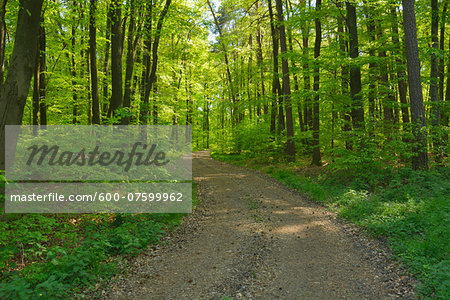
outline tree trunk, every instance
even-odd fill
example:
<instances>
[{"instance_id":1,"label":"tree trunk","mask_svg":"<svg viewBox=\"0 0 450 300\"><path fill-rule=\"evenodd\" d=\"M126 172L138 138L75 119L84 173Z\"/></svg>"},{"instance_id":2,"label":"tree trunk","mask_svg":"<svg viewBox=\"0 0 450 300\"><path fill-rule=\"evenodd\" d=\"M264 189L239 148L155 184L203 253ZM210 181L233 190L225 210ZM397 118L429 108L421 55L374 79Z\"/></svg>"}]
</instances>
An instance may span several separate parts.
<instances>
[{"instance_id":1,"label":"tree trunk","mask_svg":"<svg viewBox=\"0 0 450 300\"><path fill-rule=\"evenodd\" d=\"M448 18L447 13L447 9L449 1L450 0L444 0L444 4L441 17L440 38L440 47L441 53L445 51L445 30L447 18ZM439 61L439 100L443 102L444 96L444 92L445 70L445 61L444 56L442 56Z\"/></svg>"},{"instance_id":2,"label":"tree trunk","mask_svg":"<svg viewBox=\"0 0 450 300\"><path fill-rule=\"evenodd\" d=\"M125 87L123 103L123 107L131 108L131 104L132 80L135 56L136 43L138 43L134 41L135 31L135 0L130 0L130 18L128 30L127 43L126 71L125 74ZM126 125L130 123L130 117L126 117L122 119L122 124Z\"/></svg>"},{"instance_id":3,"label":"tree trunk","mask_svg":"<svg viewBox=\"0 0 450 300\"><path fill-rule=\"evenodd\" d=\"M402 59L396 58L396 62L398 70L397 73L398 86L399 96L401 105L403 128L405 129L405 125L409 124L410 120L409 115L409 106L407 100L407 85L405 80L406 76L405 71L402 69L403 63ZM396 6L391 8L391 13L393 21L392 24L392 33L393 31L392 40L393 44L399 49L401 49L400 42L397 20ZM400 53L403 54L403 50L400 50ZM397 57L402 57L404 55L400 55Z\"/></svg>"},{"instance_id":4,"label":"tree trunk","mask_svg":"<svg viewBox=\"0 0 450 300\"><path fill-rule=\"evenodd\" d=\"M280 41L280 45L282 57L282 66L283 78L282 76L283 87L282 92L284 99L286 118L286 130L287 140L286 149L289 162L290 161L295 161L295 146L294 135L293 122L290 85L289 70L288 62L286 58L287 50L286 30L285 29L283 13L283 5L282 0L276 0L276 5L279 25Z\"/></svg>"},{"instance_id":5,"label":"tree trunk","mask_svg":"<svg viewBox=\"0 0 450 300\"><path fill-rule=\"evenodd\" d=\"M109 112L108 114L114 115L116 109L120 108L122 104L123 95L122 90L122 55L123 50L121 26L121 1L117 0L113 0L111 4L112 6L111 36L111 61L112 69L111 67L112 75L112 93L110 103Z\"/></svg>"},{"instance_id":6,"label":"tree trunk","mask_svg":"<svg viewBox=\"0 0 450 300\"><path fill-rule=\"evenodd\" d=\"M306 21L302 29L302 44L303 48L302 55L303 81L304 79L304 91L306 95L304 103L304 111L303 111L305 131L312 129L312 111L310 95L309 93L311 89L311 82L309 66L309 27ZM303 8L306 12L306 1L303 1Z\"/></svg>"},{"instance_id":7,"label":"tree trunk","mask_svg":"<svg viewBox=\"0 0 450 300\"><path fill-rule=\"evenodd\" d=\"M438 90L438 64L437 53L439 46L438 34L439 28L439 17L438 0L431 0L431 28L432 50L431 54L430 77L430 100L432 103L432 114L431 116L433 125L439 125L439 110L438 103L439 99Z\"/></svg>"},{"instance_id":8,"label":"tree trunk","mask_svg":"<svg viewBox=\"0 0 450 300\"><path fill-rule=\"evenodd\" d=\"M263 59L262 42L262 37L260 23L258 22L257 34L256 37L258 46L257 53L257 60L259 68L260 73L261 87L261 93L260 95L258 90L258 99L264 99L265 95L264 73ZM268 115L268 106L266 101L264 101L263 104L263 111L264 115ZM256 2L256 7L258 10L258 2Z\"/></svg>"},{"instance_id":9,"label":"tree trunk","mask_svg":"<svg viewBox=\"0 0 450 300\"><path fill-rule=\"evenodd\" d=\"M350 93L352 100L352 109L351 111L353 127L354 130L360 130L364 129L364 112L362 100L360 93L361 91L361 74L360 67L355 64L354 60L359 56L358 41L357 22L356 9L353 5L346 1L347 19L347 25L349 32L350 39L349 48L349 52L352 63L350 70Z\"/></svg>"},{"instance_id":10,"label":"tree trunk","mask_svg":"<svg viewBox=\"0 0 450 300\"><path fill-rule=\"evenodd\" d=\"M0 91L3 84L4 78L5 59L6 37L7 30L6 25L5 19L6 9L7 0L0 0Z\"/></svg>"},{"instance_id":11,"label":"tree trunk","mask_svg":"<svg viewBox=\"0 0 450 300\"><path fill-rule=\"evenodd\" d=\"M313 149L312 162L313 165L319 166L322 164L321 159L320 147L319 138L319 99L320 77L320 66L318 60L320 56L322 36L322 32L321 23L319 16L316 16L315 21L315 29L316 33L314 51L314 85L313 87L315 94L313 106L313 134L312 145ZM316 0L316 12L319 13L322 5L321 0Z\"/></svg>"},{"instance_id":12,"label":"tree trunk","mask_svg":"<svg viewBox=\"0 0 450 300\"><path fill-rule=\"evenodd\" d=\"M346 62L344 62L341 67L341 93L344 100L343 103L343 114L342 112L343 125L342 129L344 133L351 133L351 117L349 113L350 111L350 106L347 100L348 96L349 84L349 70L348 66ZM344 17L340 16L338 19L339 42L341 54L343 55L347 53L348 46L348 42L346 41L344 29ZM352 144L347 135L344 136L345 141L346 149L351 151L352 147ZM341 3L337 2L339 8Z\"/></svg>"},{"instance_id":13,"label":"tree trunk","mask_svg":"<svg viewBox=\"0 0 450 300\"><path fill-rule=\"evenodd\" d=\"M447 77L446 89L445 100L447 105L449 104L450 100L450 59L448 59L447 62L447 74L449 74ZM449 124L449 117L448 113L445 113L442 117L441 124L442 122L443 126L448 126ZM448 141L448 135L445 135L444 139L446 140L444 141ZM450 36L449 38L449 50L450 48Z\"/></svg>"},{"instance_id":14,"label":"tree trunk","mask_svg":"<svg viewBox=\"0 0 450 300\"><path fill-rule=\"evenodd\" d=\"M144 66L141 77L140 96L141 96L140 109L140 124L148 124L149 101L149 97L150 93L146 94L147 90L146 88L150 73L151 63L150 56L152 44L152 29L153 9L153 5L151 1L146 3L146 17L144 29L145 37L144 43L143 60L143 66Z\"/></svg>"},{"instance_id":15,"label":"tree trunk","mask_svg":"<svg viewBox=\"0 0 450 300\"><path fill-rule=\"evenodd\" d=\"M171 5L171 0L166 0L165 5L163 9L160 14L156 27L155 36L152 47L152 53L151 70L146 85L145 98L148 99L153 86L156 82L156 74L158 62L158 50L163 23L166 15L169 9L170 3ZM154 123L157 119L157 107L156 103L153 103L153 110L152 115L153 113Z\"/></svg>"},{"instance_id":16,"label":"tree trunk","mask_svg":"<svg viewBox=\"0 0 450 300\"><path fill-rule=\"evenodd\" d=\"M40 91L39 84L40 83L39 76L40 71L39 64L40 60L39 58L40 48L39 37L36 46L36 52L37 52L35 64L34 68L33 81L33 85L32 106L32 125L34 125L33 130L33 135L36 136L37 134L37 126L39 123L39 117L38 119L39 111L39 89Z\"/></svg>"},{"instance_id":17,"label":"tree trunk","mask_svg":"<svg viewBox=\"0 0 450 300\"><path fill-rule=\"evenodd\" d=\"M44 20L43 16L41 16L39 34L39 50L40 48L39 57L39 97L40 125L44 127L47 125L47 116L46 93L46 73L45 75L46 69L46 34Z\"/></svg>"},{"instance_id":18,"label":"tree trunk","mask_svg":"<svg viewBox=\"0 0 450 300\"><path fill-rule=\"evenodd\" d=\"M370 125L369 134L373 135L374 123L376 118L375 115L376 88L376 74L377 64L372 59L369 64L369 89L368 93L369 111ZM366 3L365 4L366 15L367 21L367 30L371 43L375 45L376 41L376 28L375 21L373 15L374 7ZM369 57L375 57L375 46L372 45L369 49ZM381 73L384 70L381 68Z\"/></svg>"},{"instance_id":19,"label":"tree trunk","mask_svg":"<svg viewBox=\"0 0 450 300\"><path fill-rule=\"evenodd\" d=\"M32 77L36 61L40 18L43 0L21 0L20 3L13 51L10 60L7 76L4 84L1 88L0 97L0 170L5 170L5 125L22 125L23 113L30 86L31 77ZM15 146L15 142L14 145L8 145L14 152ZM3 214L2 220L6 222L6 214ZM3 184L0 189L0 193L4 193Z\"/></svg>"},{"instance_id":20,"label":"tree trunk","mask_svg":"<svg viewBox=\"0 0 450 300\"><path fill-rule=\"evenodd\" d=\"M394 118L392 106L395 100L395 96L389 86L389 79L387 57L386 49L380 48L378 55L380 59L379 69L380 71L380 85L379 89L382 100L383 112L383 118L384 130L386 135L388 139L391 137L390 134L392 127ZM378 35L379 40L383 35L383 31L382 24L379 24Z\"/></svg>"},{"instance_id":21,"label":"tree trunk","mask_svg":"<svg viewBox=\"0 0 450 300\"><path fill-rule=\"evenodd\" d=\"M72 76L72 96L73 102L72 123L77 125L78 121L77 119L78 115L78 98L76 86L77 82L76 77L76 71L75 50L76 42L75 38L76 30L75 25L72 25L72 29L71 31L72 35L71 42L72 46L71 63L70 71Z\"/></svg>"},{"instance_id":22,"label":"tree trunk","mask_svg":"<svg viewBox=\"0 0 450 300\"><path fill-rule=\"evenodd\" d=\"M408 77L408 81L410 93L411 112L411 116L415 141L413 148L414 155L412 159L412 165L413 169L428 169L428 159L426 135L425 112L424 108L421 82L419 53L417 37L417 32L414 0L402 0L403 8L403 23L405 35L405 46L407 63Z\"/></svg>"},{"instance_id":23,"label":"tree trunk","mask_svg":"<svg viewBox=\"0 0 450 300\"><path fill-rule=\"evenodd\" d=\"M278 135L284 128L284 116L283 111L281 106L281 113L279 104L280 100L279 94L281 93L281 88L279 80L278 67L278 50L279 46L278 41L278 29L275 25L275 20L274 20L272 4L272 0L268 0L268 6L269 12L271 33L272 43L273 67L272 92L272 102L271 121L270 132L275 133L276 124L276 120L277 114L278 116ZM278 108L278 114L277 113L277 106Z\"/></svg>"},{"instance_id":24,"label":"tree trunk","mask_svg":"<svg viewBox=\"0 0 450 300\"><path fill-rule=\"evenodd\" d=\"M109 104L108 95L108 87L109 65L109 60L111 40L111 23L113 12L113 5L110 4L108 7L106 26L106 30L105 37L106 40L105 45L105 53L103 65L103 72L104 76L103 81L103 96L102 94L103 103L102 107L104 116L106 113L109 116L107 113L109 107L108 102Z\"/></svg>"},{"instance_id":25,"label":"tree trunk","mask_svg":"<svg viewBox=\"0 0 450 300\"><path fill-rule=\"evenodd\" d=\"M303 121L302 104L299 98L296 102L297 106L297 110L299 122L300 129L302 132L305 131L305 127ZM289 52L294 53L293 47L292 34L292 30L290 26L288 28L288 32ZM297 93L299 91L299 87L297 73L293 72L294 85L294 89ZM295 71L296 67L295 60L293 59L291 61L292 67ZM290 5L290 9L292 12L292 5ZM286 5L290 4L290 0L288 3L288 0ZM289 21L289 12L287 15Z\"/></svg>"},{"instance_id":26,"label":"tree trunk","mask_svg":"<svg viewBox=\"0 0 450 300\"><path fill-rule=\"evenodd\" d=\"M96 9L96 0L90 0L90 12L89 35L90 39L89 40L90 61L91 81L91 88L92 110L92 124L100 124L100 109L99 105L98 82L97 68L96 33L95 15Z\"/></svg>"}]
</instances>

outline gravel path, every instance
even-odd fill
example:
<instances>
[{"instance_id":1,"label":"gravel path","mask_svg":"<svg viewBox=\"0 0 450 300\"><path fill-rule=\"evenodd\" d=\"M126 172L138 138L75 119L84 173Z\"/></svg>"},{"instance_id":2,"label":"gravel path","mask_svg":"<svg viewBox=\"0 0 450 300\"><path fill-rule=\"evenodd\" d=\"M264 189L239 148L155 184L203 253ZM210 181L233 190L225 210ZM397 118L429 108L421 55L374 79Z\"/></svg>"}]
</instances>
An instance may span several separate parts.
<instances>
[{"instance_id":1,"label":"gravel path","mask_svg":"<svg viewBox=\"0 0 450 300\"><path fill-rule=\"evenodd\" d=\"M202 203L194 213L186 218L182 226L162 243L131 262L128 274L118 276L118 280L102 293L105 299L393 299L397 298L410 299L413 294L409 279L389 263L387 256L380 246L335 221L334 215L270 178L255 171L213 160L209 156L209 152L196 152L193 161L194 179L198 185L198 196Z\"/></svg>"}]
</instances>

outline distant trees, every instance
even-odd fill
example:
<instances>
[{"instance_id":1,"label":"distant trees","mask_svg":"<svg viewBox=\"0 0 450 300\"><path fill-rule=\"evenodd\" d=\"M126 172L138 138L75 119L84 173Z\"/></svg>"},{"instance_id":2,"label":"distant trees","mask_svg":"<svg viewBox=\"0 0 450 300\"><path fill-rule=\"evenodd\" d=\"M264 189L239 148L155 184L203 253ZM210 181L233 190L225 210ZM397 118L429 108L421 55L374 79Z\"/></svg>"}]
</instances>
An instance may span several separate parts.
<instances>
[{"instance_id":1,"label":"distant trees","mask_svg":"<svg viewBox=\"0 0 450 300\"><path fill-rule=\"evenodd\" d=\"M250 2L241 0L224 1L217 8L212 1L196 1L90 0L86 3L66 1L64 5L51 0L37 21L20 13L16 29L9 31L13 25L5 19L27 6L34 9L41 2L19 1L24 5L0 0L0 81L1 117L4 124L17 124L23 119L28 124L188 124L194 127L196 147L218 147L228 151L258 151L272 157L292 161L304 154L312 158L312 164L321 165L323 161L352 157L352 161L386 160L390 163L404 163L412 160L414 168L427 168L428 145L437 161L444 161L447 141L449 83L448 60L448 1L429 0L430 5L417 7L419 22L414 22L414 0L404 0L404 7L400 9L397 2L376 0L354 1L259 0ZM21 23L30 18L38 25L24 33ZM29 89L29 81L34 74L33 91ZM432 48L420 49L427 42ZM432 144L427 144L427 136L431 137ZM428 76L422 79L420 71Z\"/></svg>"}]
</instances>

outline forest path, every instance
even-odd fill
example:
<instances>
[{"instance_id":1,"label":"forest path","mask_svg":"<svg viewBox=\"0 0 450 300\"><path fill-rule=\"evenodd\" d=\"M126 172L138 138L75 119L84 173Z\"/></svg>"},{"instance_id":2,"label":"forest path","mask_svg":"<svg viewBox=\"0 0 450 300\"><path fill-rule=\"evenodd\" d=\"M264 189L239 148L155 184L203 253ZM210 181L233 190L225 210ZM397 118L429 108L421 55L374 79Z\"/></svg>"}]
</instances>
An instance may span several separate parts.
<instances>
[{"instance_id":1,"label":"forest path","mask_svg":"<svg viewBox=\"0 0 450 300\"><path fill-rule=\"evenodd\" d=\"M396 299L388 272L374 257L374 250L333 220L333 215L272 179L258 172L213 160L206 151L194 153L193 168L194 179L198 185L198 196L202 203L192 215L188 216L182 226L167 241L139 257L129 267L129 273L112 286L109 293L103 295L109 299L307 299Z\"/></svg>"}]
</instances>

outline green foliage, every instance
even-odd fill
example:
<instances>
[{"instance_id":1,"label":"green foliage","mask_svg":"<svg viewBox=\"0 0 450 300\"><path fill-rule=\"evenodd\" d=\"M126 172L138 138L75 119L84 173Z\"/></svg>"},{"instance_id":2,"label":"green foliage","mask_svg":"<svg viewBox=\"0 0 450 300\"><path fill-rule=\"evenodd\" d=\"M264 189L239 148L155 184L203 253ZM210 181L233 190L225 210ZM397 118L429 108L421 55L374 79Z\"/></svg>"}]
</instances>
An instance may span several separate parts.
<instances>
[{"instance_id":1,"label":"green foliage","mask_svg":"<svg viewBox=\"0 0 450 300\"><path fill-rule=\"evenodd\" d=\"M298 173L293 166L265 164L264 171L285 184L301 191L314 200L324 204L337 212L340 217L358 225L370 235L385 239L396 258L405 264L420 281L419 291L425 298L448 299L450 294L450 260L448 256L450 252L450 245L446 237L450 236L450 207L447 202L450 191L450 168L440 168L433 171L421 172L402 167L394 169L370 160L366 161L358 155L358 157L345 157L328 167L327 171L322 170L320 174L307 175ZM250 165L250 158L245 155L226 155L213 153L213 157L222 161L235 162Z\"/></svg>"},{"instance_id":2,"label":"green foliage","mask_svg":"<svg viewBox=\"0 0 450 300\"><path fill-rule=\"evenodd\" d=\"M96 215L42 215L33 214L20 217L12 216L10 223L0 223L0 265L2 270L0 289L0 298L11 299L33 299L66 298L75 292L84 292L86 287L91 288L98 282L115 274L117 269L116 263L121 257L125 258L139 254L147 245L157 243L166 232L180 223L183 214L141 214L133 215L129 214L109 215L104 214Z\"/></svg>"}]
</instances>

